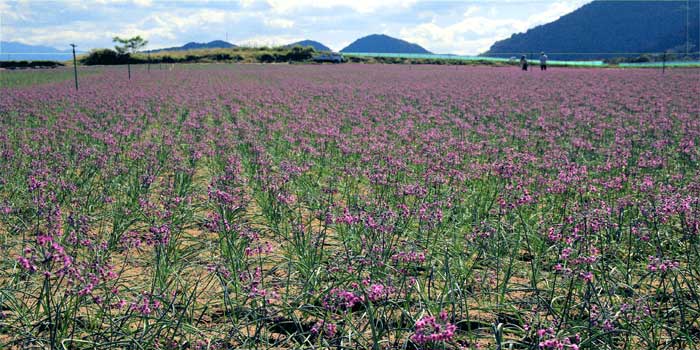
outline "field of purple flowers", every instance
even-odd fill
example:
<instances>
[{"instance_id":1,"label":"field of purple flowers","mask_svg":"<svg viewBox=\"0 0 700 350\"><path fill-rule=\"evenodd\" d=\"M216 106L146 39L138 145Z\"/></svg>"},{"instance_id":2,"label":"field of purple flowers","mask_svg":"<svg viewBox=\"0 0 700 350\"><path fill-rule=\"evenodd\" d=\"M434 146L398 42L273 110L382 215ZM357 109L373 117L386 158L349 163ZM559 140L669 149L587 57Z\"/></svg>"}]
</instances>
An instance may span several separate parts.
<instances>
[{"instance_id":1,"label":"field of purple flowers","mask_svg":"<svg viewBox=\"0 0 700 350\"><path fill-rule=\"evenodd\" d=\"M170 70L135 70L130 81L124 68L101 68L82 78L79 92L69 80L0 87L0 348L77 349L586 349L696 349L700 347L700 88L698 70L670 70L560 69L544 72L522 72L514 68L377 65L202 65ZM11 72L16 81L26 72Z\"/></svg>"}]
</instances>

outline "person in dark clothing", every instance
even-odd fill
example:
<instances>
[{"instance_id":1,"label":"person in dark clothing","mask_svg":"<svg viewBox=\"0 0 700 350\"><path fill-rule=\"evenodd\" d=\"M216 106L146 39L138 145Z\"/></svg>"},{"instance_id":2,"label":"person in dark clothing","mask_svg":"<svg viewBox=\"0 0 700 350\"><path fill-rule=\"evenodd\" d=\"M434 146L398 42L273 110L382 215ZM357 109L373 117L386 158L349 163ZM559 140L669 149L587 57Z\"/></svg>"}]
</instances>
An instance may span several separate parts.
<instances>
[{"instance_id":1,"label":"person in dark clothing","mask_svg":"<svg viewBox=\"0 0 700 350\"><path fill-rule=\"evenodd\" d=\"M523 71L527 71L528 69L528 63L524 55L522 55L520 59L520 64L522 68Z\"/></svg>"},{"instance_id":2,"label":"person in dark clothing","mask_svg":"<svg viewBox=\"0 0 700 350\"><path fill-rule=\"evenodd\" d=\"M540 67L542 71L546 71L547 69L547 62L548 56L543 52L541 52L540 59Z\"/></svg>"}]
</instances>

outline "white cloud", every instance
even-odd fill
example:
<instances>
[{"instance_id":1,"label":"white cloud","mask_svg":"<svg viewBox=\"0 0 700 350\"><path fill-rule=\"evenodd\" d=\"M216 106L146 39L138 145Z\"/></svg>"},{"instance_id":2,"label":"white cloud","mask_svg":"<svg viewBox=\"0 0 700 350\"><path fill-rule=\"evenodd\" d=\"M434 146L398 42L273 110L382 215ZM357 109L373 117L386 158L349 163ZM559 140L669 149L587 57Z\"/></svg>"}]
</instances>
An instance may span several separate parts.
<instances>
[{"instance_id":1,"label":"white cloud","mask_svg":"<svg viewBox=\"0 0 700 350\"><path fill-rule=\"evenodd\" d=\"M154 4L152 0L93 0L96 4L105 5L109 5L118 4L116 5L132 4L143 7L148 7ZM69 0L64 3L76 3L84 6L86 5L83 1L75 0Z\"/></svg>"},{"instance_id":2,"label":"white cloud","mask_svg":"<svg viewBox=\"0 0 700 350\"><path fill-rule=\"evenodd\" d=\"M526 21L529 29L530 27L555 21L562 16L571 12L588 2L591 0L570 0L568 1L559 1L551 3L545 10L534 15L528 17Z\"/></svg>"},{"instance_id":3,"label":"white cloud","mask_svg":"<svg viewBox=\"0 0 700 350\"><path fill-rule=\"evenodd\" d=\"M480 16L478 17L468 17L452 25L442 26L434 22L424 23L412 28L404 28L400 30L400 36L406 40L417 43L434 52L441 53L474 54L486 51L492 43L508 36L512 33L526 28L526 22L502 19L492 19Z\"/></svg>"},{"instance_id":4,"label":"white cloud","mask_svg":"<svg viewBox=\"0 0 700 350\"><path fill-rule=\"evenodd\" d=\"M440 25L436 16L429 22L423 23L416 26L401 28L399 32L403 39L417 43L431 51L441 53L474 54L485 52L496 41L504 39L517 32L523 32L535 26L551 22L570 12L591 0L570 0L553 2L542 11L523 19L513 18L496 17L497 14L503 14L493 8L486 11L486 15L477 15L481 9L475 6L471 6L465 11L461 20L449 25Z\"/></svg>"},{"instance_id":5,"label":"white cloud","mask_svg":"<svg viewBox=\"0 0 700 350\"><path fill-rule=\"evenodd\" d=\"M479 1L478 4L414 0L340 0L334 1L312 0L239 0L237 4L213 0L93 0L89 1L71 0L14 1L0 0L0 33L2 39L59 47L68 42L75 42L84 48L112 46L111 38L116 35L125 36L141 35L150 41L148 48L182 45L186 41L205 41L225 38L229 34L233 34L229 41L237 44L278 45L304 39L316 39L331 47L341 48L358 38L371 33L384 33L417 43L434 52L471 54L485 51L494 42L537 25L552 21L591 0L555 0L550 3L539 2L527 5L524 10L505 1ZM56 11L46 11L47 6Z\"/></svg>"},{"instance_id":6,"label":"white cloud","mask_svg":"<svg viewBox=\"0 0 700 350\"><path fill-rule=\"evenodd\" d=\"M340 7L344 7L349 8L356 12L363 14L369 14L374 13L381 9L396 9L398 8L405 9L409 8L418 1L416 0L385 0L381 1L373 0L341 0L335 1L313 0L267 0L267 2L275 12L282 13L287 13L299 11L307 11L313 9L328 9Z\"/></svg>"},{"instance_id":7,"label":"white cloud","mask_svg":"<svg viewBox=\"0 0 700 350\"><path fill-rule=\"evenodd\" d=\"M228 21L234 21L238 18L238 14L235 12L224 11L208 9L203 9L199 10L183 12L181 11L175 12L167 12L159 15L155 15L152 17L160 16L165 23L165 25L170 25L180 30L199 27L204 25L224 23Z\"/></svg>"},{"instance_id":8,"label":"white cloud","mask_svg":"<svg viewBox=\"0 0 700 350\"><path fill-rule=\"evenodd\" d=\"M240 3L242 7L246 8L250 7L256 3L258 1L254 0L239 0L239 4Z\"/></svg>"},{"instance_id":9,"label":"white cloud","mask_svg":"<svg viewBox=\"0 0 700 350\"><path fill-rule=\"evenodd\" d=\"M480 8L476 6L469 6L464 14L465 17L468 17L480 11Z\"/></svg>"},{"instance_id":10,"label":"white cloud","mask_svg":"<svg viewBox=\"0 0 700 350\"><path fill-rule=\"evenodd\" d=\"M27 21L30 19L31 15L29 8L26 4L16 4L16 6L11 6L8 2L7 4L4 0L0 0L0 26L4 27L3 22L10 20L15 21ZM3 33L0 31L0 35Z\"/></svg>"},{"instance_id":11,"label":"white cloud","mask_svg":"<svg viewBox=\"0 0 700 350\"><path fill-rule=\"evenodd\" d=\"M235 23L240 19L240 15L236 12L224 11L216 11L208 9L202 9L202 10L188 11L186 15L179 11L158 13L153 15L148 16L137 22L132 24L127 24L118 29L115 35L128 36L140 35L150 40L148 48L155 48L164 46L181 45L177 40L180 35L193 31L205 31L219 29L226 23Z\"/></svg>"},{"instance_id":12,"label":"white cloud","mask_svg":"<svg viewBox=\"0 0 700 350\"><path fill-rule=\"evenodd\" d=\"M304 38L298 36L290 35L259 35L240 42L238 43L242 46L248 46L257 47L266 46L271 47L284 45L299 41L304 40Z\"/></svg>"},{"instance_id":13,"label":"white cloud","mask_svg":"<svg viewBox=\"0 0 700 350\"><path fill-rule=\"evenodd\" d=\"M29 38L22 41L28 44L40 45L47 43L52 43L54 47L59 47L67 46L70 42L78 43L95 41L101 39L104 34L99 32L64 29L42 30L36 29L31 31L30 30L30 35L25 35L21 36ZM80 44L81 49L87 49L87 48Z\"/></svg>"},{"instance_id":14,"label":"white cloud","mask_svg":"<svg viewBox=\"0 0 700 350\"><path fill-rule=\"evenodd\" d=\"M112 45L112 37L117 36L128 37L139 35L149 40L148 48L181 45L182 41L177 39L191 32L201 31L205 32L217 32L224 24L237 22L240 17L239 13L228 11L220 11L209 9L199 9L192 11L162 11L139 18L135 21L122 23L117 21L107 23L96 21L74 21L64 25L24 27L2 27L3 38L6 34L8 39L12 39L24 42L28 44L60 46L67 42L75 42L84 48L101 47L108 47ZM199 40L207 40L207 36Z\"/></svg>"},{"instance_id":15,"label":"white cloud","mask_svg":"<svg viewBox=\"0 0 700 350\"><path fill-rule=\"evenodd\" d=\"M270 19L266 18L264 21L265 25L272 28L280 28L285 29L290 28L294 26L294 22L290 20L279 18L274 18Z\"/></svg>"}]
</instances>

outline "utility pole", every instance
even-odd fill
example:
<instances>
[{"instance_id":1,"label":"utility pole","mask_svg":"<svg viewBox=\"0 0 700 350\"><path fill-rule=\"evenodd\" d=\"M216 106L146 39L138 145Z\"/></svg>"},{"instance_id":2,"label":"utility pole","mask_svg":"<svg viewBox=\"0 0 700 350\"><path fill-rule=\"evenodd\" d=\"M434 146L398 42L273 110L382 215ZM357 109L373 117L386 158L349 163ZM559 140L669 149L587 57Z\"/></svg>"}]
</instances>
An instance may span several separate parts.
<instances>
[{"instance_id":1,"label":"utility pole","mask_svg":"<svg viewBox=\"0 0 700 350\"><path fill-rule=\"evenodd\" d=\"M686 0L686 57L690 56L689 55L689 18L690 4L690 0Z\"/></svg>"},{"instance_id":2,"label":"utility pole","mask_svg":"<svg viewBox=\"0 0 700 350\"><path fill-rule=\"evenodd\" d=\"M76 91L78 90L78 86L77 67L77 63L75 49L76 45L72 43L69 45L72 46L72 50L74 66L74 73L75 87Z\"/></svg>"},{"instance_id":3,"label":"utility pole","mask_svg":"<svg viewBox=\"0 0 700 350\"><path fill-rule=\"evenodd\" d=\"M664 51L663 56L662 70L662 74L666 73L665 72L666 58L666 53L667 55L666 51Z\"/></svg>"}]
</instances>

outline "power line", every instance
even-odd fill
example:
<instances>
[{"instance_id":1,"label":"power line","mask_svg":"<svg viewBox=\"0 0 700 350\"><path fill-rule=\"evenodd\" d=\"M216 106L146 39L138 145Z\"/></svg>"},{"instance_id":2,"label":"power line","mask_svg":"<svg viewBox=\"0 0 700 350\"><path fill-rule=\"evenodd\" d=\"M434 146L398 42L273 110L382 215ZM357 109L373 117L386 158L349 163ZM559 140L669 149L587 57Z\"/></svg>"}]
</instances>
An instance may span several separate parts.
<instances>
[{"instance_id":1,"label":"power line","mask_svg":"<svg viewBox=\"0 0 700 350\"><path fill-rule=\"evenodd\" d=\"M546 54L577 55L647 55L656 54L675 53L673 52L666 52L662 51L658 52L553 52L547 51ZM484 56L493 55L502 55L519 54L523 54L523 51L517 51L515 52L491 52L484 54ZM687 51L686 54L700 54L700 51ZM676 54L682 53L681 51ZM529 52L530 50L524 50Z\"/></svg>"},{"instance_id":2,"label":"power line","mask_svg":"<svg viewBox=\"0 0 700 350\"><path fill-rule=\"evenodd\" d=\"M686 55L688 55L689 49L689 18L690 4L689 0L686 0Z\"/></svg>"},{"instance_id":3,"label":"power line","mask_svg":"<svg viewBox=\"0 0 700 350\"><path fill-rule=\"evenodd\" d=\"M575 52L566 52L562 51L556 52L552 52L548 51L547 54L558 54L581 55L586 55L603 54L607 55L614 54L635 54L639 55L646 54L654 54L675 53L662 51L656 52L583 52L579 51ZM49 55L66 55L70 56L72 54L70 52L64 53L54 53L46 52L48 53L26 52L0 52L0 55L26 54ZM488 54L522 54L522 51L515 52L492 52ZM700 53L700 51L688 51L687 54L696 54ZM76 51L77 54L84 53L88 52L84 52ZM445 55L451 55L449 54L442 54Z\"/></svg>"},{"instance_id":4,"label":"power line","mask_svg":"<svg viewBox=\"0 0 700 350\"><path fill-rule=\"evenodd\" d=\"M47 55L66 55L70 56L72 52L4 52L0 51L0 54L4 55L5 54L28 54ZM87 52L83 52L77 51L77 53L85 53Z\"/></svg>"}]
</instances>

